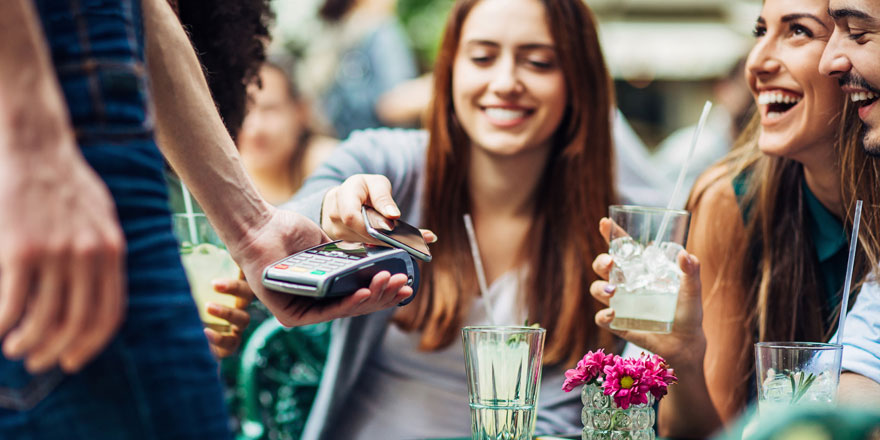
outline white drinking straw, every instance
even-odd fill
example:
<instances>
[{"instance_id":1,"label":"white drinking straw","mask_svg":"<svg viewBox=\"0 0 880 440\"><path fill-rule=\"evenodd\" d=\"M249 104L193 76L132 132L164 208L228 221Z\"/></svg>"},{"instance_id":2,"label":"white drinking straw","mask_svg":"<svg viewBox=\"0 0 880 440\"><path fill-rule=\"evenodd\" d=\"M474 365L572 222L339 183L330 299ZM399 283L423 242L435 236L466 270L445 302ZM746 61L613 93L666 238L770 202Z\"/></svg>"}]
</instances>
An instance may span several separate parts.
<instances>
[{"instance_id":1,"label":"white drinking straw","mask_svg":"<svg viewBox=\"0 0 880 440\"><path fill-rule=\"evenodd\" d=\"M199 244L197 238L197 234L193 204L190 193L181 179L180 184L183 197L190 238L190 242L194 245Z\"/></svg>"},{"instance_id":2,"label":"white drinking straw","mask_svg":"<svg viewBox=\"0 0 880 440\"><path fill-rule=\"evenodd\" d=\"M712 102L707 100L704 105L702 112L695 130L689 150L679 174L670 199L667 205L662 221L655 238L654 243L659 243L664 233L670 219L670 215L669 210L673 209L677 196L680 191L701 133L712 107Z\"/></svg>"},{"instance_id":3,"label":"white drinking straw","mask_svg":"<svg viewBox=\"0 0 880 440\"><path fill-rule=\"evenodd\" d=\"M478 283L483 300L486 314L490 324L495 325L488 293L488 287L476 238L473 223L470 215L466 213L463 217L472 255L473 257Z\"/></svg>"},{"instance_id":4,"label":"white drinking straw","mask_svg":"<svg viewBox=\"0 0 880 440\"><path fill-rule=\"evenodd\" d=\"M858 241L858 233L860 225L860 221L863 202L862 200L857 200L855 208L855 213L853 223L853 229L851 235L850 245L843 294L839 318L839 326L835 343L840 344L844 327L844 323L847 311L851 285L851 281L855 254Z\"/></svg>"}]
</instances>

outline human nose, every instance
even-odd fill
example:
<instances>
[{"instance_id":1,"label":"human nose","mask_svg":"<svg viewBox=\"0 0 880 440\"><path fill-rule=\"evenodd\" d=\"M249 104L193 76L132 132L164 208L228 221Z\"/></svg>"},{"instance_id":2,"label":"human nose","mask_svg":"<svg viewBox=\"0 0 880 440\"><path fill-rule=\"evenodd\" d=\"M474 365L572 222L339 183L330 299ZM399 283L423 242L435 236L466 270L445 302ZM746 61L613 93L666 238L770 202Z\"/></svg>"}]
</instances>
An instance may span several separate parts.
<instances>
[{"instance_id":1,"label":"human nose","mask_svg":"<svg viewBox=\"0 0 880 440\"><path fill-rule=\"evenodd\" d=\"M516 64L512 57L504 57L496 64L489 88L491 92L501 95L512 94L518 93L522 91L522 84L519 77Z\"/></svg>"},{"instance_id":2,"label":"human nose","mask_svg":"<svg viewBox=\"0 0 880 440\"><path fill-rule=\"evenodd\" d=\"M774 57L775 49L775 45L771 39L767 38L757 42L751 51L747 59L746 70L757 76L764 76L778 72L780 68L780 62Z\"/></svg>"},{"instance_id":3,"label":"human nose","mask_svg":"<svg viewBox=\"0 0 880 440\"><path fill-rule=\"evenodd\" d=\"M849 59L845 56L841 50L842 36L836 26L822 54L819 65L819 70L821 74L833 77L838 77L848 72L852 67Z\"/></svg>"}]
</instances>

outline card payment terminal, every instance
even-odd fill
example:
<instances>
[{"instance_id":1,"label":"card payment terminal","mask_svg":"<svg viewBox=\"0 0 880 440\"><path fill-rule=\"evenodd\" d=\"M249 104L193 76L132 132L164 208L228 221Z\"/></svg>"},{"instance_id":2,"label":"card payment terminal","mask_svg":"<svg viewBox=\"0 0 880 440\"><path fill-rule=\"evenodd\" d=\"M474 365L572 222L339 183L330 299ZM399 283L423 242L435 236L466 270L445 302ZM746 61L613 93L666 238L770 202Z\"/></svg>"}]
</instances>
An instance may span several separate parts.
<instances>
[{"instance_id":1,"label":"card payment terminal","mask_svg":"<svg viewBox=\"0 0 880 440\"><path fill-rule=\"evenodd\" d=\"M288 257L269 266L264 270L262 284L269 289L299 295L321 298L328 298L349 295L359 289L369 285L374 275L382 271L387 271L392 274L403 273L409 275L407 284L413 288L413 294L398 305L405 305L413 300L419 287L419 278L418 265L406 250L397 248L339 241L335 241L316 246Z\"/></svg>"}]
</instances>

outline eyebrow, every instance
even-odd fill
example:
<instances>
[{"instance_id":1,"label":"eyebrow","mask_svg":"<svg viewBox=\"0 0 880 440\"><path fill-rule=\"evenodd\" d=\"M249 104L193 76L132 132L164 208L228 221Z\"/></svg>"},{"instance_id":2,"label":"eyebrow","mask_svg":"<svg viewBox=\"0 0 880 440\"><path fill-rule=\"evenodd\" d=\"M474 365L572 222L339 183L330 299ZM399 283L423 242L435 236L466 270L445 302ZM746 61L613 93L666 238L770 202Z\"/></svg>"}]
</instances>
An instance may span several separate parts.
<instances>
[{"instance_id":1,"label":"eyebrow","mask_svg":"<svg viewBox=\"0 0 880 440\"><path fill-rule=\"evenodd\" d=\"M795 13L793 14L788 14L782 17L781 22L786 23L801 19L812 19L823 27L827 30L828 26L818 17L812 14L806 13Z\"/></svg>"},{"instance_id":2,"label":"eyebrow","mask_svg":"<svg viewBox=\"0 0 880 440\"><path fill-rule=\"evenodd\" d=\"M828 14L835 20L847 18L855 18L865 20L872 20L872 18L866 13L862 11L854 9L847 8L835 9L831 9L829 6L828 10Z\"/></svg>"},{"instance_id":3,"label":"eyebrow","mask_svg":"<svg viewBox=\"0 0 880 440\"><path fill-rule=\"evenodd\" d=\"M528 43L516 46L518 50L519 49L531 50L538 49L554 50L556 49L555 45L551 44L543 43ZM474 45L482 45L494 47L500 47L500 44L494 41L488 40L482 40L478 39L467 41L465 44L469 46Z\"/></svg>"}]
</instances>

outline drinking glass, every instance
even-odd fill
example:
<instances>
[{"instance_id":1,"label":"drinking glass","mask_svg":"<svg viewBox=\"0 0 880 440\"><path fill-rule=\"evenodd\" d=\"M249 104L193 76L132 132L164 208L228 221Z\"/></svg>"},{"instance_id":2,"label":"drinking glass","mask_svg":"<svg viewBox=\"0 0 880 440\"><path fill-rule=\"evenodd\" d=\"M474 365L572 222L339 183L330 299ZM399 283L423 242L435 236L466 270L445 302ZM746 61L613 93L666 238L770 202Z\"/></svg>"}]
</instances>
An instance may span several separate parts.
<instances>
[{"instance_id":1,"label":"drinking glass","mask_svg":"<svg viewBox=\"0 0 880 440\"><path fill-rule=\"evenodd\" d=\"M214 291L212 282L216 279L239 279L239 269L227 251L225 246L211 226L204 214L175 214L173 220L174 232L180 244L181 258L200 317L205 326L221 332L229 330L229 322L207 313L206 303L211 302L235 308L236 297Z\"/></svg>"},{"instance_id":2,"label":"drinking glass","mask_svg":"<svg viewBox=\"0 0 880 440\"><path fill-rule=\"evenodd\" d=\"M794 405L822 405L829 406L835 403L841 366L842 345L838 344L806 342L763 342L755 344L758 396L758 409L763 414Z\"/></svg>"},{"instance_id":3,"label":"drinking glass","mask_svg":"<svg viewBox=\"0 0 880 440\"><path fill-rule=\"evenodd\" d=\"M468 382L468 390L471 413L472 439L477 440L532 440L542 371L542 357L545 333L544 329L532 327L479 326L463 328L462 334Z\"/></svg>"},{"instance_id":4,"label":"drinking glass","mask_svg":"<svg viewBox=\"0 0 880 440\"><path fill-rule=\"evenodd\" d=\"M686 243L690 215L687 211L633 206L614 205L610 207L610 218L613 223L610 236L610 254L614 262L608 281L617 288L609 303L616 316L610 325L613 329L650 331L660 333L669 333L672 328L682 273L677 263L677 256Z\"/></svg>"}]
</instances>

